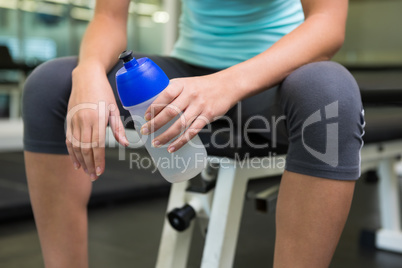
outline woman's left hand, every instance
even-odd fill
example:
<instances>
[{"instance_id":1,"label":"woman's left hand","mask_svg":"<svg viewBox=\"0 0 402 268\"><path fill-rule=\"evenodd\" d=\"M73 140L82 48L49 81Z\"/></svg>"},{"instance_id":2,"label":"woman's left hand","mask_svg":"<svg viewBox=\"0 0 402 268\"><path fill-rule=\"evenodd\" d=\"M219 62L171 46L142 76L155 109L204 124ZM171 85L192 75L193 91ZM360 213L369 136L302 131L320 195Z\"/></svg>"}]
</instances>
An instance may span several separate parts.
<instances>
[{"instance_id":1,"label":"woman's left hand","mask_svg":"<svg viewBox=\"0 0 402 268\"><path fill-rule=\"evenodd\" d=\"M172 79L166 89L160 93L160 94L150 106L145 113L145 118L148 122L142 126L141 131L142 135L148 135L158 130L172 119L181 114L179 118L164 132L152 141L153 147L159 147L165 144L182 133L180 136L169 145L167 150L171 153L179 149L196 135L205 125L214 121L226 113L237 102L231 94L229 90L219 78L213 74L206 76Z\"/></svg>"}]
</instances>

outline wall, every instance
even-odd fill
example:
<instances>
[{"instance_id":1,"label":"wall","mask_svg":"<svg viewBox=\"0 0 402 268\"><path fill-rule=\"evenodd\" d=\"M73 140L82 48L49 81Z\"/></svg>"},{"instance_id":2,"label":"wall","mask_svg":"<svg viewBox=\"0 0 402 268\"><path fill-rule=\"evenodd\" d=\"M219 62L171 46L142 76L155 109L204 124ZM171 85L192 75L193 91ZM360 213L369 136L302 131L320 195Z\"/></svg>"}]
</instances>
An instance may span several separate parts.
<instances>
[{"instance_id":1,"label":"wall","mask_svg":"<svg viewBox=\"0 0 402 268\"><path fill-rule=\"evenodd\" d=\"M402 1L398 0L382 0L378 1L350 1L349 11L345 43L343 47L338 53L334 59L346 64L377 65L402 65Z\"/></svg>"}]
</instances>

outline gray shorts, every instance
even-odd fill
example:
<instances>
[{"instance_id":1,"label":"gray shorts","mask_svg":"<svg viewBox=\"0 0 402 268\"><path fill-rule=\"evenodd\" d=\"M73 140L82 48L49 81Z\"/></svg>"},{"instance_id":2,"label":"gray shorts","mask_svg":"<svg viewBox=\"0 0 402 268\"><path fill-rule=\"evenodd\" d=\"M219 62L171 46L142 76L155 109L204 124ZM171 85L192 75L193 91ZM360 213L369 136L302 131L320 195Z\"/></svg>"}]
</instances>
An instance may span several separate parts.
<instances>
[{"instance_id":1,"label":"gray shorts","mask_svg":"<svg viewBox=\"0 0 402 268\"><path fill-rule=\"evenodd\" d=\"M356 180L360 175L360 153L363 142L362 137L364 133L364 115L358 86L351 74L342 65L328 61L307 64L294 71L280 85L242 101L226 115L237 124L259 131L258 135L279 144L286 144L288 147L285 170L312 176L341 180ZM65 120L72 83L71 74L77 63L77 57L67 57L53 60L45 63L36 68L28 78L26 82L23 97L24 147L26 151L54 154L68 154L65 143ZM176 58L146 55L165 71L169 78L186 77L210 74L218 70L191 65ZM115 86L115 74L122 64L118 63L109 73L108 77L116 98L118 98ZM120 101L117 101L122 116L129 118L128 112L121 107ZM136 59L145 56L137 54Z\"/></svg>"}]
</instances>

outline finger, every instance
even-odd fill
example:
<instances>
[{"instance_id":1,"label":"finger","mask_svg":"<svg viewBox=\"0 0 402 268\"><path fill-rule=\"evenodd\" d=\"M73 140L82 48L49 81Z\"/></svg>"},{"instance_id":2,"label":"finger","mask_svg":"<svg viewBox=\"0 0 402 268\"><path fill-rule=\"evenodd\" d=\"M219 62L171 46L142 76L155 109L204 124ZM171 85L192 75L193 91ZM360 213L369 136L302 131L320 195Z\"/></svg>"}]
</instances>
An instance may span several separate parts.
<instances>
[{"instance_id":1,"label":"finger","mask_svg":"<svg viewBox=\"0 0 402 268\"><path fill-rule=\"evenodd\" d=\"M184 133L174 141L170 144L167 150L171 153L172 153L178 150L182 147L189 141L195 137L204 127L204 126L210 122L211 121L204 116L198 116L194 121Z\"/></svg>"},{"instance_id":2,"label":"finger","mask_svg":"<svg viewBox=\"0 0 402 268\"><path fill-rule=\"evenodd\" d=\"M148 108L145 113L145 120L149 120L159 114L165 107L179 96L183 90L183 86L179 85L174 79L172 80L171 80L169 84L159 95Z\"/></svg>"},{"instance_id":3,"label":"finger","mask_svg":"<svg viewBox=\"0 0 402 268\"><path fill-rule=\"evenodd\" d=\"M70 158L72 161L74 168L74 169L78 170L80 167L79 161L78 160L75 155L71 141L67 138L66 139L66 144L67 148Z\"/></svg>"},{"instance_id":4,"label":"finger","mask_svg":"<svg viewBox=\"0 0 402 268\"><path fill-rule=\"evenodd\" d=\"M81 130L81 147L80 145L81 153L82 157L87 168L87 172L90 176L91 180L95 180L96 178L95 168L94 164L92 144L91 142L92 138L92 128L86 127L87 128Z\"/></svg>"},{"instance_id":5,"label":"finger","mask_svg":"<svg viewBox=\"0 0 402 268\"><path fill-rule=\"evenodd\" d=\"M81 144L80 139L76 139L75 137L80 137L81 135L80 131L81 132L79 127L72 129L71 144L72 142L72 150L76 159L77 159L80 165L87 174L88 172L88 170L81 152Z\"/></svg>"},{"instance_id":6,"label":"finger","mask_svg":"<svg viewBox=\"0 0 402 268\"><path fill-rule=\"evenodd\" d=\"M202 112L198 109L189 107L169 128L160 135L153 140L152 143L154 147L159 147L167 143L171 140L177 137L187 129L200 114Z\"/></svg>"},{"instance_id":7,"label":"finger","mask_svg":"<svg viewBox=\"0 0 402 268\"><path fill-rule=\"evenodd\" d=\"M80 164L78 160L75 155L74 150L73 152L73 147L72 140L73 142L73 137L72 133L71 128L70 126L67 126L66 137L66 145L70 158L72 161L73 165L76 170L80 168L81 165Z\"/></svg>"},{"instance_id":8,"label":"finger","mask_svg":"<svg viewBox=\"0 0 402 268\"><path fill-rule=\"evenodd\" d=\"M151 120L145 124L141 127L141 134L146 135L150 134L157 131L171 120L179 115L187 108L188 102L177 99L167 106L156 116Z\"/></svg>"},{"instance_id":9,"label":"finger","mask_svg":"<svg viewBox=\"0 0 402 268\"><path fill-rule=\"evenodd\" d=\"M103 172L105 167L105 136L106 126L102 126L100 127L95 127L93 128L92 137L92 143L93 147L92 147L95 173L96 177L91 174L91 179L94 180L98 178Z\"/></svg>"},{"instance_id":10,"label":"finger","mask_svg":"<svg viewBox=\"0 0 402 268\"><path fill-rule=\"evenodd\" d=\"M115 104L111 105L109 105L110 114L109 121L110 126L113 134L116 140L117 141L122 145L127 147L129 144L129 142L127 138L125 133L125 129L120 117L120 113Z\"/></svg>"}]
</instances>

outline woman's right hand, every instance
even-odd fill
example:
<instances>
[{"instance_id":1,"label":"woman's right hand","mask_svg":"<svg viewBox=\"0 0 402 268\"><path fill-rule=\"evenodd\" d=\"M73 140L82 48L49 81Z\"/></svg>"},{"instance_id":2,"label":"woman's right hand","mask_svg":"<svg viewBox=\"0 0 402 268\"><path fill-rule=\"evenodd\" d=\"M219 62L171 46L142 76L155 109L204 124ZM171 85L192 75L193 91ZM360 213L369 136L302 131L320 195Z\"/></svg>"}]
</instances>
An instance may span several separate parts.
<instances>
[{"instance_id":1,"label":"woman's right hand","mask_svg":"<svg viewBox=\"0 0 402 268\"><path fill-rule=\"evenodd\" d=\"M129 143L125 135L125 130L121 120L120 115L113 92L106 75L106 71L98 64L93 63L89 65L82 64L76 67L72 74L72 90L69 101L67 119L66 142L67 148L75 169L82 167L85 172L89 175L92 181L96 180L104 171L105 167L105 148L106 128L109 123L115 138L118 142L124 146L128 146Z\"/></svg>"}]
</instances>

